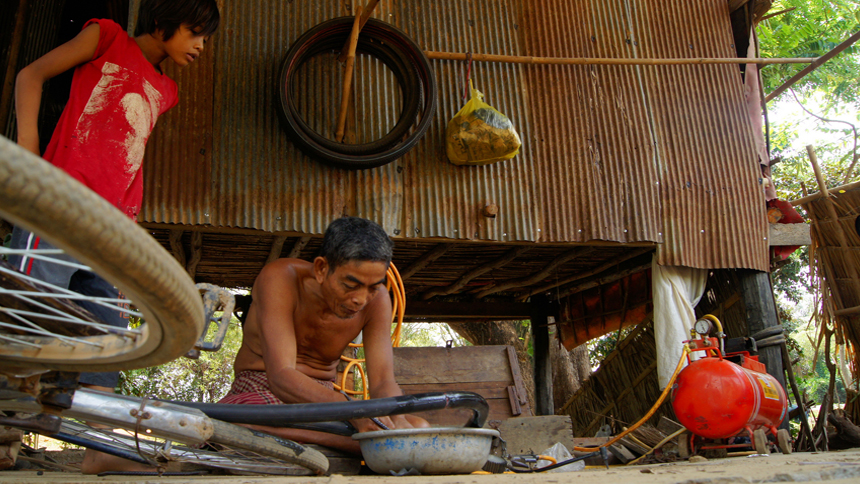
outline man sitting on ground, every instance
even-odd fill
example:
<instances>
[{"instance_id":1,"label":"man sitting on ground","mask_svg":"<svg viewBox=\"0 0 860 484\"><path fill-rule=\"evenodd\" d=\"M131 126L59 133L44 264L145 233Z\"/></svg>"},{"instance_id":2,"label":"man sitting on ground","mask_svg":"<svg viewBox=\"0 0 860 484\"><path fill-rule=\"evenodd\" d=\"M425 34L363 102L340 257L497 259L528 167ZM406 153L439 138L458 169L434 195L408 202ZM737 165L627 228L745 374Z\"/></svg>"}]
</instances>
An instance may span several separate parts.
<instances>
[{"instance_id":1,"label":"man sitting on ground","mask_svg":"<svg viewBox=\"0 0 860 484\"><path fill-rule=\"evenodd\" d=\"M394 378L392 349L390 339L392 306L386 287L386 276L392 256L393 243L379 225L361 218L345 217L332 222L326 231L320 253L312 262L296 259L280 259L266 265L255 280L251 303L243 329L243 342L234 364L235 379L230 391L219 403L268 404L342 402L350 398L333 388L341 353L362 332L370 398L399 397L402 393ZM265 432L298 441L323 445L358 452L358 444L350 438L306 430L257 426L248 426ZM379 418L388 428L428 427L426 420L409 415ZM359 432L381 430L369 418L351 421Z\"/></svg>"}]
</instances>

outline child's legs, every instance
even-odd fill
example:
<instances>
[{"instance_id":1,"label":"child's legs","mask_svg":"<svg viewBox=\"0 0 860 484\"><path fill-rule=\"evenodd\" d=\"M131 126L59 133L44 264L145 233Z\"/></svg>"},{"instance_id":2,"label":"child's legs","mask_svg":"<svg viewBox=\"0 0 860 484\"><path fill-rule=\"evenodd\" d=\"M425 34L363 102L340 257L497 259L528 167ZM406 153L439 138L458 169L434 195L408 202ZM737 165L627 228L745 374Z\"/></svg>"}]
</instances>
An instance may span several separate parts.
<instances>
[{"instance_id":1,"label":"child's legs","mask_svg":"<svg viewBox=\"0 0 860 484\"><path fill-rule=\"evenodd\" d=\"M21 256L10 256L9 261L13 266L32 277L62 288L71 290L84 295L117 299L119 296L119 291L99 276L89 271L84 271L76 268ZM128 323L127 314L87 301L77 301L78 305L91 312L100 322L125 329ZM55 247L48 242L23 229L14 226L10 247L14 249L54 249ZM118 381L118 372L107 372L105 373L81 373L80 382L88 386L103 387L102 390L112 392ZM78 262L72 257L66 254L48 256L67 262Z\"/></svg>"},{"instance_id":2,"label":"child's legs","mask_svg":"<svg viewBox=\"0 0 860 484\"><path fill-rule=\"evenodd\" d=\"M12 254L9 258L9 263L16 269L32 277L67 290L72 275L78 270L76 268ZM10 249L55 249L55 247L45 240L27 231L16 226L13 230ZM78 262L73 258L66 254L47 256L56 259L69 262Z\"/></svg>"},{"instance_id":3,"label":"child's legs","mask_svg":"<svg viewBox=\"0 0 860 484\"><path fill-rule=\"evenodd\" d=\"M111 284L93 272L79 270L73 274L69 283L69 289L83 295L116 299L120 298L119 290ZM102 322L111 326L126 329L128 325L128 317L126 313L121 312L117 309L99 305L89 301L79 301L79 305L93 314ZM119 373L113 370L113 372L81 373L80 382L88 386L103 387L99 390L111 392L117 386Z\"/></svg>"}]
</instances>

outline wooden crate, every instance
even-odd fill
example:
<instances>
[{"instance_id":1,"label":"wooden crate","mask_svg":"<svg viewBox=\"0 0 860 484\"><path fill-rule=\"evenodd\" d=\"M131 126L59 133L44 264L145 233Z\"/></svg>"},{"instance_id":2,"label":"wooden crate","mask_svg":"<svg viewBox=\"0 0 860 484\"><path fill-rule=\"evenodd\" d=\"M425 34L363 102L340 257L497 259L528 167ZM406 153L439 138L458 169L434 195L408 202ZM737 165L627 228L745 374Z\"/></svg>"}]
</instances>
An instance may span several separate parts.
<instances>
[{"instance_id":1,"label":"wooden crate","mask_svg":"<svg viewBox=\"0 0 860 484\"><path fill-rule=\"evenodd\" d=\"M533 415L529 405L515 351L509 346L471 346L454 348L434 347L413 348L409 347L394 348L394 364L396 380L405 394L445 391L466 391L478 393L486 399L491 409L487 426L496 426L500 422L513 417ZM462 426L468 419L471 412L463 410L443 410L420 414L435 426Z\"/></svg>"}]
</instances>

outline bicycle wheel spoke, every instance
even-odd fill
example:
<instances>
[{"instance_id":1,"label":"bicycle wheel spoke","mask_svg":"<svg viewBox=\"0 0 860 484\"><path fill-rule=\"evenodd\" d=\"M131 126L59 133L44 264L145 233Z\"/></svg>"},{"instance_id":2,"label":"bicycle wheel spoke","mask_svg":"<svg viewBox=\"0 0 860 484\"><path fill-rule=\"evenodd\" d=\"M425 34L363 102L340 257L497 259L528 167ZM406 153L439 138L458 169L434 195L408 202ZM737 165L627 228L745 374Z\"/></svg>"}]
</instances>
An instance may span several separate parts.
<instances>
[{"instance_id":1,"label":"bicycle wheel spoke","mask_svg":"<svg viewBox=\"0 0 860 484\"><path fill-rule=\"evenodd\" d=\"M9 324L0 322L0 327L5 327L34 334L41 336L47 336L54 337L69 345L73 345L77 343L84 344L96 347L103 347L103 345L78 338L74 338L57 334L39 329L33 328L28 328ZM30 323L23 318L19 318L17 314L13 313L9 315L21 320L20 321ZM2 307L0 308L0 312L4 312Z\"/></svg>"},{"instance_id":2,"label":"bicycle wheel spoke","mask_svg":"<svg viewBox=\"0 0 860 484\"><path fill-rule=\"evenodd\" d=\"M29 346L37 349L41 349L43 345L36 344L29 341L24 340L7 336L4 334L0 334L0 340L8 341L17 344Z\"/></svg>"},{"instance_id":3,"label":"bicycle wheel spoke","mask_svg":"<svg viewBox=\"0 0 860 484\"><path fill-rule=\"evenodd\" d=\"M12 295L16 292L22 292L28 295L39 297L56 298L88 301L101 306L112 309L125 314L136 317L142 317L142 314L138 312L122 306L127 305L129 301L122 299L106 298L83 295L65 288L48 283L2 266L0 266L0 271L18 278L36 286L39 286L54 292L49 293L32 291L13 291L3 290L2 293ZM28 303L34 301L27 299Z\"/></svg>"},{"instance_id":4,"label":"bicycle wheel spoke","mask_svg":"<svg viewBox=\"0 0 860 484\"><path fill-rule=\"evenodd\" d=\"M33 259L48 262L59 265L86 271L91 271L90 267L76 262L64 260L53 257L48 257L48 255L61 255L65 253L59 249L10 249L4 247L0 249L0 255L17 255L22 256L21 267L26 266L27 259Z\"/></svg>"},{"instance_id":5,"label":"bicycle wheel spoke","mask_svg":"<svg viewBox=\"0 0 860 484\"><path fill-rule=\"evenodd\" d=\"M244 473L287 475L313 475L311 471L303 467L272 457L263 455L247 450L230 448L221 444L199 448L176 445L173 441L157 439L145 434L135 436L133 432L94 428L82 423L64 419L58 438L81 445L94 447L101 451L153 465L163 465L169 462L186 463Z\"/></svg>"}]
</instances>

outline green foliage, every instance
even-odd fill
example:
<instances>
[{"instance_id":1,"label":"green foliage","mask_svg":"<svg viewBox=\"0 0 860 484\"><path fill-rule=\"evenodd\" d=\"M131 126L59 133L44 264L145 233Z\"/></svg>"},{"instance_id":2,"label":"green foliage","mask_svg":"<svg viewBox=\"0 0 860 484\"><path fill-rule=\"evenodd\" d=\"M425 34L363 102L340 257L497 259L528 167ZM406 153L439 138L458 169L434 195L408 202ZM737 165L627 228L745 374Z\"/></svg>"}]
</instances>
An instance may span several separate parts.
<instances>
[{"instance_id":1,"label":"green foliage","mask_svg":"<svg viewBox=\"0 0 860 484\"><path fill-rule=\"evenodd\" d=\"M181 358L160 366L120 372L119 392L125 395L144 397L143 396L182 401L206 402L216 402L229 391L233 378L233 363L242 341L242 333L238 320L233 318L221 349L216 352L201 352L200 359ZM210 328L210 337L215 328Z\"/></svg>"},{"instance_id":2,"label":"green foliage","mask_svg":"<svg viewBox=\"0 0 860 484\"><path fill-rule=\"evenodd\" d=\"M798 330L792 336L796 346L789 348L792 359L795 363L793 367L800 391L817 404L821 404L829 386L830 375L826 365L823 344L816 358L814 346L814 330ZM835 381L836 403L845 402L846 392L842 379L837 375Z\"/></svg>"},{"instance_id":3,"label":"green foliage","mask_svg":"<svg viewBox=\"0 0 860 484\"><path fill-rule=\"evenodd\" d=\"M404 323L401 329L401 339L400 346L407 347L427 347L444 346L447 341L451 341L453 347L471 346L471 344L451 329L447 324L441 323Z\"/></svg>"},{"instance_id":4,"label":"green foliage","mask_svg":"<svg viewBox=\"0 0 860 484\"><path fill-rule=\"evenodd\" d=\"M630 326L594 339L587 343L589 352L589 361L592 369L597 369L600 365L617 347L618 343L622 341L634 330L636 326Z\"/></svg>"},{"instance_id":5,"label":"green foliage","mask_svg":"<svg viewBox=\"0 0 860 484\"><path fill-rule=\"evenodd\" d=\"M860 7L855 0L775 0L770 12L794 8L794 10L763 21L757 27L763 57L817 57L827 53L860 29ZM860 98L856 81L860 56L858 46L853 46L801 80L796 86L805 98L816 92L828 93L825 105L828 111L839 104L850 103L858 105ZM806 66L805 64L779 64L768 66L763 72L765 92L770 92Z\"/></svg>"}]
</instances>

